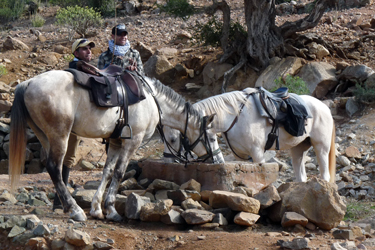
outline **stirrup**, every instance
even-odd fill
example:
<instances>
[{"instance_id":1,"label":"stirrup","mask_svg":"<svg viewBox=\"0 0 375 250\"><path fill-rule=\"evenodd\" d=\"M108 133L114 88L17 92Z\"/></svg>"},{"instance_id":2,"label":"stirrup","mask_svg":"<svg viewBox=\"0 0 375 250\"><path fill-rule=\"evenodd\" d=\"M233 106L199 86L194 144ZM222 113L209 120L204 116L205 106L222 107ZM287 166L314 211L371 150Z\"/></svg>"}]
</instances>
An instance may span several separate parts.
<instances>
[{"instance_id":1,"label":"stirrup","mask_svg":"<svg viewBox=\"0 0 375 250\"><path fill-rule=\"evenodd\" d=\"M123 139L132 139L132 129L130 125L128 124L124 125L124 126L122 130L120 138ZM127 136L125 135L129 135L130 133L130 136ZM128 130L125 129L128 128Z\"/></svg>"}]
</instances>

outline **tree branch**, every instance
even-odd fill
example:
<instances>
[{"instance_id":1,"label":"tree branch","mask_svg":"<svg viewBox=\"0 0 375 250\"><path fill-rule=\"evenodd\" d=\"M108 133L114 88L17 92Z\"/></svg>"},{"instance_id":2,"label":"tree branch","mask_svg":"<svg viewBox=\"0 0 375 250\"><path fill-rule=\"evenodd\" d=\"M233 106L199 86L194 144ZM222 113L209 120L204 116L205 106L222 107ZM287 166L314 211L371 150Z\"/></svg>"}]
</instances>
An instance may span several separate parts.
<instances>
[{"instance_id":1,"label":"tree branch","mask_svg":"<svg viewBox=\"0 0 375 250\"><path fill-rule=\"evenodd\" d=\"M337 1L338 0L317 0L316 4L315 2L315 7L309 15L302 19L298 20L294 22L286 22L282 25L280 27L282 36L285 39L290 37L297 32L300 32L315 27L318 23L323 15L325 10L330 6L334 6Z\"/></svg>"},{"instance_id":2,"label":"tree branch","mask_svg":"<svg viewBox=\"0 0 375 250\"><path fill-rule=\"evenodd\" d=\"M235 72L239 70L247 61L246 56L243 54L242 54L240 62L232 68L226 72L225 71L223 83L222 85L221 92L224 93L226 92L226 88L229 81L233 76Z\"/></svg>"},{"instance_id":3,"label":"tree branch","mask_svg":"<svg viewBox=\"0 0 375 250\"><path fill-rule=\"evenodd\" d=\"M220 40L221 44L221 48L225 51L228 45L229 38L230 24L230 8L226 1L225 0L218 2L215 0L213 0L213 4L210 6L205 8L205 13L209 15L214 15L217 10L221 10L223 14L223 26L222 35Z\"/></svg>"}]
</instances>

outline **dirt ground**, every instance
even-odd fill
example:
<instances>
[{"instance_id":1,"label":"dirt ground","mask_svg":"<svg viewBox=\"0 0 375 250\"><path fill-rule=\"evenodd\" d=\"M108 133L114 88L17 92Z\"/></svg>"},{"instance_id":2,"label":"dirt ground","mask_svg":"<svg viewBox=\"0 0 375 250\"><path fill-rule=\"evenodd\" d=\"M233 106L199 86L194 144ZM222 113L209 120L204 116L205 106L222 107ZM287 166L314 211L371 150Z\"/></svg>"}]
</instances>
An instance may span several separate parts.
<instances>
[{"instance_id":1,"label":"dirt ground","mask_svg":"<svg viewBox=\"0 0 375 250\"><path fill-rule=\"evenodd\" d=\"M171 226L161 223L126 220L119 223L92 219L89 215L89 210L85 210L89 220L83 223L75 223L74 227L88 233L92 240L103 240L110 239L114 240L114 247L118 249L174 249L189 250L196 249L209 250L250 249L267 250L278 249L277 240L289 240L306 235L302 233L285 232L281 225L275 225L258 223L252 228L240 226L232 224L228 226L212 229L207 229L197 226ZM29 58L29 54L22 51L11 51L4 53L0 53L0 59L8 59L12 61L8 74L2 77L0 81L11 83L18 80L22 81L40 73L40 67L47 69L51 68ZM1 32L1 43L8 34L14 36L32 47L51 51L54 45L59 44L70 47L71 42L67 40L64 33L55 32L54 37L47 37L47 41L44 45L35 36L28 34L28 20L23 20L13 25L16 27L21 27L23 32ZM82 138L77 158L92 162L105 161L104 146L99 139L90 139ZM63 237L67 227L73 225L68 223L68 215L59 210L53 212L51 206L39 207L43 212L39 217L44 223L58 226L60 232L51 238ZM47 173L33 175L22 175L20 186L34 186L39 187L47 192L55 192L52 183ZM310 248L323 250L330 249L331 244L335 242L344 242L344 240L333 239L331 232L316 230L308 232L314 234L309 244ZM133 156L133 160L138 160L146 158L160 158L163 151L163 146L160 140L156 138L140 148L137 153ZM77 185L83 185L87 180L101 180L101 170L81 171L77 165L72 171L70 179ZM371 132L375 127L374 115L375 109L370 107L360 116L355 118L370 127L369 131L357 131L368 141L375 140L374 136ZM27 206L0 205L0 214L4 215L19 214L30 214L36 207ZM106 48L107 36L103 33L92 38L98 45L93 52L96 59ZM374 14L374 4L365 8L339 12L334 15L350 16L356 13ZM56 10L52 8L44 12L47 21L43 31L55 29L53 25L53 15ZM177 56L177 60L183 61L194 55L198 55L207 49L197 46L192 52ZM147 45L156 44L155 47L169 46L170 42L162 41L162 37L152 37ZM9 188L8 175L0 175L0 190ZM180 82L173 87L189 99L191 94L183 91L183 87L186 82ZM0 234L0 249L4 249L6 235ZM141 40L142 32L133 27L134 37ZM235 6L234 10L240 10L242 1L230 1ZM57 67L66 69L68 61L60 60ZM207 58L215 58L218 51L204 53ZM363 63L375 69L375 61L356 62ZM9 249L24 249L24 246L11 245ZM290 15L284 18L296 19L299 15ZM333 63L342 59L329 58ZM268 234L276 233L276 236Z\"/></svg>"},{"instance_id":2,"label":"dirt ground","mask_svg":"<svg viewBox=\"0 0 375 250\"><path fill-rule=\"evenodd\" d=\"M100 240L105 241L110 238L115 242L114 247L117 249L131 250L132 249L172 249L191 250L195 249L210 250L247 249L271 250L278 249L277 242L279 240L289 241L295 238L304 236L306 234L288 232L284 231L280 225L270 225L256 224L254 228L241 226L233 224L227 226L214 229L206 229L198 226L184 225L172 226L164 224L160 222L144 222L133 220L126 220L120 223L107 221L101 221L90 218L88 209L84 209L89 219L83 223L75 223L74 227L89 234L92 240ZM58 226L59 233L50 238L63 238L65 232L68 227L72 225L67 222L69 218L67 214L63 214L61 209L53 212L51 206L39 207L44 213L37 216L43 221L44 225L50 224ZM309 243L310 249L330 249L330 245L334 242L344 242L344 240L332 239L330 232L317 230L309 232L315 235ZM33 175L26 175L22 176L21 186L36 186L44 189L47 191L53 191L53 185L47 173ZM90 171L86 172L78 171L73 171L71 176L73 181L77 183L81 183L81 181L98 180L101 175L101 171ZM4 215L15 214L29 214L36 208L31 206L8 206L0 206L0 214ZM1 190L4 184L8 182L8 175L0 175ZM15 245L11 245L12 249L23 249L22 247ZM0 235L0 242L5 242L5 235ZM278 233L274 237L272 233Z\"/></svg>"}]
</instances>

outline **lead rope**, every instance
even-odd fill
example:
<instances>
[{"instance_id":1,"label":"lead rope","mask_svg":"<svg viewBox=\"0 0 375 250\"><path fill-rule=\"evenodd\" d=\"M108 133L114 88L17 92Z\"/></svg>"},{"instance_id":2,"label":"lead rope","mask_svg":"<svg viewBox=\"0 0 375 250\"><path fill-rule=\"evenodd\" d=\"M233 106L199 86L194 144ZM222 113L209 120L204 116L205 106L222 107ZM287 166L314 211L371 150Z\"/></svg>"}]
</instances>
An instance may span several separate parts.
<instances>
[{"instance_id":1,"label":"lead rope","mask_svg":"<svg viewBox=\"0 0 375 250\"><path fill-rule=\"evenodd\" d=\"M113 52L111 61L110 65L114 64L113 63L115 52L116 46L117 30L117 23L116 19L117 15L117 9L115 6L115 26L116 24L115 29L114 45Z\"/></svg>"}]
</instances>

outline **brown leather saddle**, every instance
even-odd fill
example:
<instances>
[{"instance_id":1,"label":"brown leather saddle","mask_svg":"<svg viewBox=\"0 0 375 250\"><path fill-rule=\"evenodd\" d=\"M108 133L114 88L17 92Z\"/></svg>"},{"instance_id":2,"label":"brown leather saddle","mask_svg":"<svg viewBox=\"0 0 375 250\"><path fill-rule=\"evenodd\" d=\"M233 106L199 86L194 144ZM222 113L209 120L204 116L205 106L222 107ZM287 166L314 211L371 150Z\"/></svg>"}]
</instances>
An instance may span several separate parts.
<instances>
[{"instance_id":1,"label":"brown leather saddle","mask_svg":"<svg viewBox=\"0 0 375 250\"><path fill-rule=\"evenodd\" d=\"M128 106L137 103L145 98L144 90L142 81L137 73L132 71L124 70L120 67L115 65L111 65L104 70L99 70L95 67L89 64L83 62L77 65L77 69L66 69L66 71L72 73L77 83L88 90L90 94L90 99L99 107L121 107L121 114L119 119L116 123L116 127L110 138L119 138L124 127L128 128L130 132L130 136L120 138L125 139L132 139L132 131L130 126L128 123Z\"/></svg>"}]
</instances>

